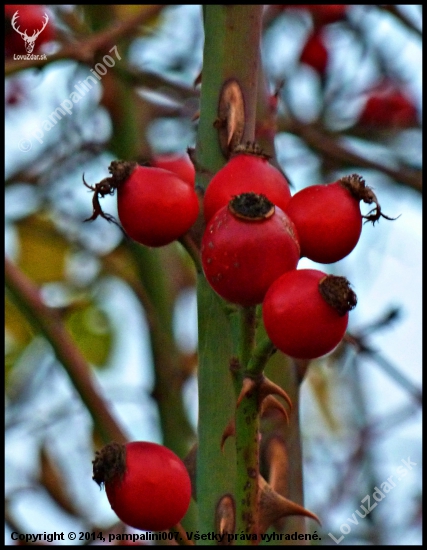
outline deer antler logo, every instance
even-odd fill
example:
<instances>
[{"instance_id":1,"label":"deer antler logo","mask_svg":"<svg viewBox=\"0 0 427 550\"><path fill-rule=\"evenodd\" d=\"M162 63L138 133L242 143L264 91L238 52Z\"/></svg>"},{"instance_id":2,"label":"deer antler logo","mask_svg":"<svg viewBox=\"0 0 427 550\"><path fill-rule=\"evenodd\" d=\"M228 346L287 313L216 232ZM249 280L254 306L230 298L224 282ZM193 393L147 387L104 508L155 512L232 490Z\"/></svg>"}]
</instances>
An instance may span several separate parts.
<instances>
[{"instance_id":1,"label":"deer antler logo","mask_svg":"<svg viewBox=\"0 0 427 550\"><path fill-rule=\"evenodd\" d=\"M28 54L32 53L35 45L35 42L38 37L45 28L49 20L49 16L45 13L43 20L43 26L39 31L35 30L32 36L27 36L27 29L24 33L19 30L19 25L17 28L16 23L18 17L19 9L14 14L11 23L13 28L17 33L21 35L25 43L25 48Z\"/></svg>"}]
</instances>

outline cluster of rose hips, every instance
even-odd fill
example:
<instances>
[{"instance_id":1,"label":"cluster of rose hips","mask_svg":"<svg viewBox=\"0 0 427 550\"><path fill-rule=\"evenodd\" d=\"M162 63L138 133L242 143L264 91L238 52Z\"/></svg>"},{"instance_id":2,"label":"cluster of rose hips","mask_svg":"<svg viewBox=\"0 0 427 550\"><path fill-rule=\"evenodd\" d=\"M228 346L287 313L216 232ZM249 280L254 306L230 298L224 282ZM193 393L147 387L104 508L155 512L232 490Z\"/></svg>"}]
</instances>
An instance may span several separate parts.
<instances>
[{"instance_id":1,"label":"cluster of rose hips","mask_svg":"<svg viewBox=\"0 0 427 550\"><path fill-rule=\"evenodd\" d=\"M301 256L325 264L339 261L353 250L360 237L363 218L374 223L383 215L375 195L360 176L354 174L329 184L311 186L291 195L287 179L253 143L237 147L227 163L211 180L203 197L204 231L201 240L201 262L206 279L217 294L227 301L245 307L261 304L265 330L274 346L293 358L312 359L328 353L339 344L347 328L348 313L356 304L356 297L346 278L327 274L315 269L296 269ZM189 158L158 157L152 160L152 166L141 166L131 162L113 161L109 168L111 176L92 186L82 182L94 192L92 221L99 216L116 223L113 217L102 211L98 199L117 191L119 217L122 229L129 237L146 246L159 247L177 240L189 231L199 217L200 203L195 188L195 170ZM93 480L104 486L112 508L124 523L141 530L163 530L172 528L185 516L191 499L191 482L184 463L167 447L147 442L133 442L125 445L109 444L98 452L93 463ZM362 216L359 204L361 200L375 206L368 215Z\"/></svg>"},{"instance_id":2,"label":"cluster of rose hips","mask_svg":"<svg viewBox=\"0 0 427 550\"><path fill-rule=\"evenodd\" d=\"M348 322L348 312L355 307L357 299L346 279L311 269L297 269L300 258L305 257L318 263L329 264L344 259L355 247L361 234L363 218L374 223L382 216L388 219L382 212L375 195L360 176L354 174L329 184L313 185L291 195L287 179L254 144L237 147L225 166L211 179L203 198L204 233L201 239L201 262L206 279L217 294L227 301L245 307L261 304L265 329L274 346L289 356L300 359L313 359L331 352L343 338ZM112 175L91 188L94 192L92 220L99 215L110 221L116 221L101 210L98 199L117 190L118 213L122 228L129 237L146 246L156 247L168 244L181 237L191 229L199 215L199 199L195 189L195 171L190 159L159 158L153 160L152 166L140 166L135 163L113 161L108 169ZM366 217L361 214L360 200L375 206Z\"/></svg>"},{"instance_id":3,"label":"cluster of rose hips","mask_svg":"<svg viewBox=\"0 0 427 550\"><path fill-rule=\"evenodd\" d=\"M247 148L237 152L213 178L207 188L204 198L204 215L207 226L202 239L201 255L204 273L212 288L227 301L244 306L253 306L262 303L262 314L266 331L273 344L281 351L295 358L312 359L326 354L336 347L344 335L348 321L348 313L356 304L356 297L347 280L312 269L296 269L301 256L326 265L341 260L353 250L360 237L363 217L359 205L360 199L376 206L366 218L374 223L383 215L375 196L359 176L353 175L327 185L314 185L300 191L292 196L285 176L254 148Z\"/></svg>"}]
</instances>

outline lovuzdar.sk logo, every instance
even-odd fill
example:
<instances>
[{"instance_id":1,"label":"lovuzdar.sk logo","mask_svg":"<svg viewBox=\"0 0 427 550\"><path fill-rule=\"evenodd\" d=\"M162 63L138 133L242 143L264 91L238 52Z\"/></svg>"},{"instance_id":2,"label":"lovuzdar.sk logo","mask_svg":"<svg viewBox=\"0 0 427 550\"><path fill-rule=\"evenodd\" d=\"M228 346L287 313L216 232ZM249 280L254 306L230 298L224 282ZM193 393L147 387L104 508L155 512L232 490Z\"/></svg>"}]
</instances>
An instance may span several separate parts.
<instances>
[{"instance_id":1,"label":"lovuzdar.sk logo","mask_svg":"<svg viewBox=\"0 0 427 550\"><path fill-rule=\"evenodd\" d=\"M28 37L27 28L24 32L20 31L20 27L16 26L19 15L19 9L14 14L12 18L11 24L13 29L21 36L25 43L25 48L27 53L30 54L32 53L37 39L47 26L49 19L48 15L45 13L41 21L41 28L38 30L34 30L32 35Z\"/></svg>"}]
</instances>

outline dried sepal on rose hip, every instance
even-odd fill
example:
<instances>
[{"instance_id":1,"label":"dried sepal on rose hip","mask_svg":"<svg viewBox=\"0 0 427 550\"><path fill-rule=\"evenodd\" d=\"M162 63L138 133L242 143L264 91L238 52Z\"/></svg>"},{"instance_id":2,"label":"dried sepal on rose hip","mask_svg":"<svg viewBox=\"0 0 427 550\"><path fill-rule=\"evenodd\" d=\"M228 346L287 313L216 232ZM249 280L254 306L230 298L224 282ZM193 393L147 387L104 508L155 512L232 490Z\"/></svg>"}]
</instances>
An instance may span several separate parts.
<instances>
[{"instance_id":1,"label":"dried sepal on rose hip","mask_svg":"<svg viewBox=\"0 0 427 550\"><path fill-rule=\"evenodd\" d=\"M225 166L217 172L210 182L205 192L203 201L205 222L207 223L219 209L228 204L232 197L239 194L252 192L265 195L274 204L284 211L291 197L288 181L282 173L269 162L269 156L264 154L256 144L249 144L238 146Z\"/></svg>"},{"instance_id":2,"label":"dried sepal on rose hip","mask_svg":"<svg viewBox=\"0 0 427 550\"><path fill-rule=\"evenodd\" d=\"M107 445L97 452L93 465L93 478L101 487L105 486L106 493L111 506L114 511L121 520L128 525L137 529L155 531L170 529L182 520L188 509L191 497L191 481L185 465L170 449L155 443L138 441L125 444L112 443Z\"/></svg>"},{"instance_id":3,"label":"dried sepal on rose hip","mask_svg":"<svg viewBox=\"0 0 427 550\"><path fill-rule=\"evenodd\" d=\"M358 242L361 234L363 219L374 224L382 217L389 220L395 219L383 214L375 194L371 188L367 186L364 179L356 173L329 184L313 185L305 188L293 195L285 211L295 224L298 233L301 249L301 256L320 263L332 263L341 260L353 250ZM366 215L362 215L360 208L360 201L376 206Z\"/></svg>"},{"instance_id":4,"label":"dried sepal on rose hip","mask_svg":"<svg viewBox=\"0 0 427 550\"><path fill-rule=\"evenodd\" d=\"M110 164L109 171L111 176L92 186L88 185L83 176L83 183L94 192L93 201L93 215L84 221L91 221L99 216L120 226L129 237L141 244L152 247L159 247L169 244L184 235L193 225L198 217L199 209L199 201L194 186L190 185L171 171L156 167L140 166L132 162L114 161ZM110 215L103 212L98 200L108 195L113 195L117 190L117 202L119 219L122 226Z\"/></svg>"},{"instance_id":5,"label":"dried sepal on rose hip","mask_svg":"<svg viewBox=\"0 0 427 550\"><path fill-rule=\"evenodd\" d=\"M274 280L285 272L296 268L300 255L298 240L294 225L287 215L278 207L273 205L266 196L253 193L243 193L236 196L216 213L207 225L202 239L201 254L203 270L207 280L213 289L225 300L244 306L249 306L261 303L267 290Z\"/></svg>"},{"instance_id":6,"label":"dried sepal on rose hip","mask_svg":"<svg viewBox=\"0 0 427 550\"><path fill-rule=\"evenodd\" d=\"M262 306L264 324L267 334L274 345L280 350L293 358L302 359L313 359L324 355L332 351L341 341L345 333L348 323L348 312L356 306L357 298L346 278L326 274L320 271L311 269L302 269L287 272L275 281L268 290Z\"/></svg>"}]
</instances>

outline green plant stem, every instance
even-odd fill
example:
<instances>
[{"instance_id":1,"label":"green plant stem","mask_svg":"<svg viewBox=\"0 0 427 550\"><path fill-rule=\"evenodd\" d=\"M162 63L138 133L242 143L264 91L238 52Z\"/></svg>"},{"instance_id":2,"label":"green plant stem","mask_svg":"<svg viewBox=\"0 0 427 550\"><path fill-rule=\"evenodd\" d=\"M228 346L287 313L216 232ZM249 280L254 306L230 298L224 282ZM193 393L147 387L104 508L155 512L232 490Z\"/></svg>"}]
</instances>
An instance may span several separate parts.
<instances>
[{"instance_id":1,"label":"green plant stem","mask_svg":"<svg viewBox=\"0 0 427 550\"><path fill-rule=\"evenodd\" d=\"M235 331L234 314L226 316L222 302L208 285L202 273L198 279L199 343L199 446L197 464L197 494L199 513L199 529L202 534L219 528L214 521L216 506L222 496L227 493L234 495L236 507L236 519L234 533L239 528L245 532L247 525L253 533L254 518L242 518L242 514L249 510L253 515L256 510L258 455L258 421L256 395L245 398L236 413L234 409L233 382L236 395L241 389L241 374L234 373L234 382L230 375L229 366L233 351L238 353L240 360L249 361L250 337L247 321L241 320L240 331ZM220 148L218 134L214 124L218 116L218 106L222 88L227 79L234 79L238 84L243 96L245 119L242 142L254 140L261 28L263 5L203 5L205 37L199 128L196 151L197 164L204 170L197 172L197 183L205 189L210 179L224 164L226 159ZM223 431L234 414L238 432L236 449L226 441L223 456L220 450L220 442ZM234 332L245 335L240 344L235 342ZM239 496L249 497L249 501L243 506L238 502ZM248 415L251 419L249 427L245 426ZM241 455L236 461L236 451ZM244 488L249 483L249 490Z\"/></svg>"},{"instance_id":2,"label":"green plant stem","mask_svg":"<svg viewBox=\"0 0 427 550\"><path fill-rule=\"evenodd\" d=\"M258 487L259 465L259 424L258 393L256 389L243 398L235 413L236 466L236 486L235 490L236 508L236 533L243 533L247 535L258 535ZM255 344L255 326L256 320L255 307L246 307L239 310L240 331L238 345L240 350L238 354L240 369L234 373L234 386L237 399L242 389L242 381ZM237 544L248 544L248 540L238 539Z\"/></svg>"},{"instance_id":3,"label":"green plant stem","mask_svg":"<svg viewBox=\"0 0 427 550\"><path fill-rule=\"evenodd\" d=\"M236 486L235 490L236 508L236 533L244 533L248 535L258 535L258 487L259 465L259 425L258 394L256 390L243 398L242 402L236 410L235 422L236 436ZM248 544L248 540L240 539L234 543L237 545Z\"/></svg>"},{"instance_id":4,"label":"green plant stem","mask_svg":"<svg viewBox=\"0 0 427 550\"><path fill-rule=\"evenodd\" d=\"M231 442L226 444L222 453L220 446L223 431L234 414L234 398L229 363L233 348L229 319L224 309L222 300L213 291L202 274L198 275L198 313L199 335L199 413L197 467L196 477L198 513L198 528L200 533L219 532L219 525L215 523L216 506L224 494L234 494L235 470L235 450ZM204 541L205 543L214 545L216 541Z\"/></svg>"},{"instance_id":5,"label":"green plant stem","mask_svg":"<svg viewBox=\"0 0 427 550\"><path fill-rule=\"evenodd\" d=\"M203 271L201 261L200 252L196 244L189 234L187 233L180 238L179 241L186 250L192 259L197 272L200 273Z\"/></svg>"},{"instance_id":6,"label":"green plant stem","mask_svg":"<svg viewBox=\"0 0 427 550\"><path fill-rule=\"evenodd\" d=\"M258 83L259 49L263 6L233 5L205 5L203 9L205 36L203 67L203 83L201 97L200 119L196 154L198 163L209 172L213 174L220 169L226 160L223 155L219 146L218 134L213 125L218 115L218 105L222 86L229 78L237 79L243 95L245 116L245 125L242 142L253 141L255 134L255 121ZM198 184L205 188L208 184L211 176L207 174L198 174Z\"/></svg>"},{"instance_id":7,"label":"green plant stem","mask_svg":"<svg viewBox=\"0 0 427 550\"><path fill-rule=\"evenodd\" d=\"M262 374L268 360L274 352L276 348L269 338L265 338L258 343L251 356L246 369L246 373L252 377Z\"/></svg>"},{"instance_id":8,"label":"green plant stem","mask_svg":"<svg viewBox=\"0 0 427 550\"><path fill-rule=\"evenodd\" d=\"M127 442L128 438L121 426L117 422L96 386L89 367L81 353L74 343L64 326L60 317L53 309L45 305L41 299L38 288L6 257L5 262L5 279L6 287L12 298L36 330L41 332L52 346L58 359L62 363L74 386L93 419L96 428L105 443L115 441L122 444Z\"/></svg>"},{"instance_id":9,"label":"green plant stem","mask_svg":"<svg viewBox=\"0 0 427 550\"><path fill-rule=\"evenodd\" d=\"M242 307L240 310L240 314L239 318L240 322L239 347L239 362L244 371L245 371L252 354L255 343L255 307Z\"/></svg>"}]
</instances>

